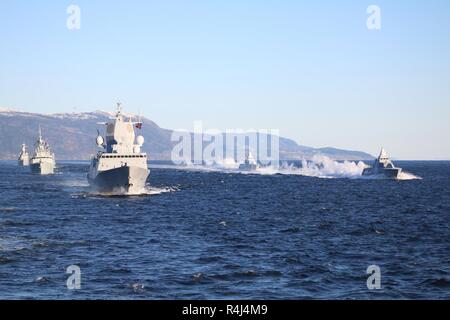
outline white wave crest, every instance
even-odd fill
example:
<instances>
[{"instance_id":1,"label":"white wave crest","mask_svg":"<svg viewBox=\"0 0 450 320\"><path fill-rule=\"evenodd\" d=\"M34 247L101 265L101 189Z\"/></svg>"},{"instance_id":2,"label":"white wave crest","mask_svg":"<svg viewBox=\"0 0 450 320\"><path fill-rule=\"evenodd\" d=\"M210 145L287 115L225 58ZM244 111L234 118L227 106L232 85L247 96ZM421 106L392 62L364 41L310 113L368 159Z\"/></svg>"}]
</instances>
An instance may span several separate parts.
<instances>
[{"instance_id":1,"label":"white wave crest","mask_svg":"<svg viewBox=\"0 0 450 320\"><path fill-rule=\"evenodd\" d=\"M159 188L148 185L141 189L129 192L126 191L125 188L117 188L110 192L99 192L94 190L87 193L75 194L71 197L75 199L80 197L85 198L88 196L93 197L91 196L109 197L132 196L148 196L157 195L170 192L174 192L180 190L176 187L163 187Z\"/></svg>"}]
</instances>

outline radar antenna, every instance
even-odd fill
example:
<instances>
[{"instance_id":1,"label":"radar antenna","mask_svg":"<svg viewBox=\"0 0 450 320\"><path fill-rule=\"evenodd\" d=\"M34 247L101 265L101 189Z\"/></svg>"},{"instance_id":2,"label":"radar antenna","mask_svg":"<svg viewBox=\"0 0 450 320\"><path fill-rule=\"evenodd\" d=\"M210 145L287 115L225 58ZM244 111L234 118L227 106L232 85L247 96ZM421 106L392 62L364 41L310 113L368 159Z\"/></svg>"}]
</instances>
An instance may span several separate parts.
<instances>
[{"instance_id":1,"label":"radar antenna","mask_svg":"<svg viewBox=\"0 0 450 320\"><path fill-rule=\"evenodd\" d=\"M42 141L42 137L41 126L39 123L39 141Z\"/></svg>"},{"instance_id":2,"label":"radar antenna","mask_svg":"<svg viewBox=\"0 0 450 320\"><path fill-rule=\"evenodd\" d=\"M119 102L117 104L117 112L119 115L122 111L122 104L123 103Z\"/></svg>"}]
</instances>

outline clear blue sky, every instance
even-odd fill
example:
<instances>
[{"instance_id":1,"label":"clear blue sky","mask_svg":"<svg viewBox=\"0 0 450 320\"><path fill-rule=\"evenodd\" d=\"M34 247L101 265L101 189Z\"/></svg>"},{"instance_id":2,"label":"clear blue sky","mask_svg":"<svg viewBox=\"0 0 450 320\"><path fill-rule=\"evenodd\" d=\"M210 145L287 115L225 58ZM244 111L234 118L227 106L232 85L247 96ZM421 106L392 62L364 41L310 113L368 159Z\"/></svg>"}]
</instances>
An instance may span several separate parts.
<instances>
[{"instance_id":1,"label":"clear blue sky","mask_svg":"<svg viewBox=\"0 0 450 320\"><path fill-rule=\"evenodd\" d=\"M115 102L121 100L129 111L142 113L164 127L190 129L194 120L203 120L206 128L273 128L302 144L316 147L329 146L366 151L375 154L383 144L396 159L450 159L450 1L378 1L231 1L103 1L95 0L45 1L1 0L0 5L0 106L35 112L64 112L114 108ZM381 7L382 30L368 31L366 9L371 3ZM66 29L67 7L76 3L81 9L81 29L76 32Z\"/></svg>"}]
</instances>

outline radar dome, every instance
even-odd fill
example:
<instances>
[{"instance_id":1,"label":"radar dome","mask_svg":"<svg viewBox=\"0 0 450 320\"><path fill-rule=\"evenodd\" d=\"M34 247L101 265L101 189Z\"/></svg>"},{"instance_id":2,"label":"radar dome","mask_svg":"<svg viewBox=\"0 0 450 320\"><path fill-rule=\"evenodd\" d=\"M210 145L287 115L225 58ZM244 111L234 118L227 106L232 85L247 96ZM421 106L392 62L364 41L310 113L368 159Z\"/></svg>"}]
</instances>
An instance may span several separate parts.
<instances>
[{"instance_id":1,"label":"radar dome","mask_svg":"<svg viewBox=\"0 0 450 320\"><path fill-rule=\"evenodd\" d=\"M99 135L98 137L97 135L96 142L98 146L103 146L104 141L103 137Z\"/></svg>"},{"instance_id":2,"label":"radar dome","mask_svg":"<svg viewBox=\"0 0 450 320\"><path fill-rule=\"evenodd\" d=\"M142 135L138 135L140 136L137 136L136 141L139 146L142 146L144 143L144 137Z\"/></svg>"}]
</instances>

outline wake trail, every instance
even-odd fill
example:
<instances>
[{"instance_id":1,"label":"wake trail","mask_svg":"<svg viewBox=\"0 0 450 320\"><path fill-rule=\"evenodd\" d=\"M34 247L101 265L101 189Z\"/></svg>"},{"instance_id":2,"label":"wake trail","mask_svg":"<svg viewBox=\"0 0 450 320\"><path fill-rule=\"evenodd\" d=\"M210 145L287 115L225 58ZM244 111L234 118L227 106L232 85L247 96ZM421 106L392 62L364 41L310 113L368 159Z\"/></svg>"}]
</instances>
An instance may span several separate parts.
<instances>
[{"instance_id":1,"label":"wake trail","mask_svg":"<svg viewBox=\"0 0 450 320\"><path fill-rule=\"evenodd\" d=\"M301 160L301 166L297 166L293 163L283 162L279 167L267 166L260 166L254 171L243 171L239 170L239 164L232 159L225 159L221 161L212 163L208 163L204 165L193 165L191 164L177 167L177 169L184 170L205 171L234 173L268 175L274 175L278 174L285 175L296 175L320 178L336 178L359 179L387 179L383 176L374 176L370 177L362 176L363 170L369 166L362 161L336 161L326 156L316 155L309 160ZM422 178L407 172L401 172L397 180L414 180Z\"/></svg>"}]
</instances>

